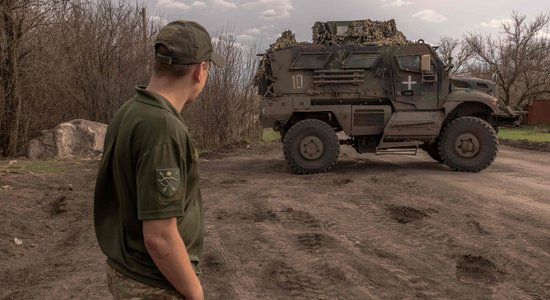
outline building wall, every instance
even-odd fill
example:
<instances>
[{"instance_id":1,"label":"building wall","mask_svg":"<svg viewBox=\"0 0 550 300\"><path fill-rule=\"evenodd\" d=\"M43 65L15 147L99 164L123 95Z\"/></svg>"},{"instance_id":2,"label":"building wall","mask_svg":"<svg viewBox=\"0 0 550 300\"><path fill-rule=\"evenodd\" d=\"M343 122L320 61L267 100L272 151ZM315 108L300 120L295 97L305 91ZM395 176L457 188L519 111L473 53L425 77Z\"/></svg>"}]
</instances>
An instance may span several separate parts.
<instances>
[{"instance_id":1,"label":"building wall","mask_svg":"<svg viewBox=\"0 0 550 300\"><path fill-rule=\"evenodd\" d=\"M550 100L535 100L532 104L527 107L527 124L531 125L544 124L550 124Z\"/></svg>"}]
</instances>

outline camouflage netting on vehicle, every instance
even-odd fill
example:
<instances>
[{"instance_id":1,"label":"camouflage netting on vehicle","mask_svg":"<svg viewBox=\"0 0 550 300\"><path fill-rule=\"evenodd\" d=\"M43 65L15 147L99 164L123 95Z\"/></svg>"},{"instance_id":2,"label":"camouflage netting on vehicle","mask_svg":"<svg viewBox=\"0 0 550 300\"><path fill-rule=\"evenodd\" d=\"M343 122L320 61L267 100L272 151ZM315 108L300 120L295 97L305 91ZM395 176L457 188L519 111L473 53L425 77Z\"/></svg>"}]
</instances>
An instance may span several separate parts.
<instances>
[{"instance_id":1,"label":"camouflage netting on vehicle","mask_svg":"<svg viewBox=\"0 0 550 300\"><path fill-rule=\"evenodd\" d=\"M275 43L270 45L270 48L266 51L270 52L279 50L295 46L308 45L312 43L304 42L297 42L296 39L295 35L291 30L287 30L280 34L282 35L276 40L276 42Z\"/></svg>"},{"instance_id":2,"label":"camouflage netting on vehicle","mask_svg":"<svg viewBox=\"0 0 550 300\"><path fill-rule=\"evenodd\" d=\"M325 45L338 44L343 45L347 44L368 45L405 45L410 43L402 32L398 31L395 20L383 21L374 21L367 19L366 20L346 21L320 22L316 22L313 28L313 43L303 42L297 42L295 35L291 30L284 31L274 44L271 44L269 49L266 51L266 55L275 51L297 46L302 46L314 44ZM264 56L261 60L253 81L253 85L260 86L265 83L266 79L273 82L269 75L269 60Z\"/></svg>"},{"instance_id":3,"label":"camouflage netting on vehicle","mask_svg":"<svg viewBox=\"0 0 550 300\"><path fill-rule=\"evenodd\" d=\"M313 28L313 44L332 44L330 43L343 44L372 45L405 45L411 43L406 38L404 34L397 29L395 20L383 21L373 21L368 19L366 20L359 20L347 22L316 22Z\"/></svg>"},{"instance_id":4,"label":"camouflage netting on vehicle","mask_svg":"<svg viewBox=\"0 0 550 300\"><path fill-rule=\"evenodd\" d=\"M290 47L302 45L308 45L311 43L303 42L297 42L295 35L291 30L285 30L281 35L276 41L275 43L270 45L270 48L266 52L266 54L272 52L279 50L285 49ZM267 73L269 60L264 57L260 60L260 64L253 80L253 85L259 85L265 79L269 79Z\"/></svg>"}]
</instances>

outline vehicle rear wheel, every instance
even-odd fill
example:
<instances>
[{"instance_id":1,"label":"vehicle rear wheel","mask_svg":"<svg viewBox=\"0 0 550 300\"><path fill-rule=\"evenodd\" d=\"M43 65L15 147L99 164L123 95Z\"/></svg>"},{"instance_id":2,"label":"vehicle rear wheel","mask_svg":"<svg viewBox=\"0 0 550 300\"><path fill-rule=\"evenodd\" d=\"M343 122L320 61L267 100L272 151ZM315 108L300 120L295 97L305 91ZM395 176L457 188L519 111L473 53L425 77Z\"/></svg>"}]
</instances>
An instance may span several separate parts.
<instances>
[{"instance_id":1,"label":"vehicle rear wheel","mask_svg":"<svg viewBox=\"0 0 550 300\"><path fill-rule=\"evenodd\" d=\"M452 169L456 171L473 172L478 172L488 167L495 160L498 150L498 140L497 135L493 127L484 120L474 117L461 117L450 122L443 131L440 137L439 152L444 163Z\"/></svg>"},{"instance_id":2,"label":"vehicle rear wheel","mask_svg":"<svg viewBox=\"0 0 550 300\"><path fill-rule=\"evenodd\" d=\"M299 174L309 174L326 172L334 166L339 155L339 150L340 146L338 138L333 128L325 122L315 119L307 119L299 122L294 125L286 132L283 142L283 150L286 161L287 160L293 171Z\"/></svg>"},{"instance_id":3,"label":"vehicle rear wheel","mask_svg":"<svg viewBox=\"0 0 550 300\"><path fill-rule=\"evenodd\" d=\"M288 131L283 128L282 127L279 131L280 136L281 138L280 137L281 142L283 142L287 132Z\"/></svg>"},{"instance_id":4,"label":"vehicle rear wheel","mask_svg":"<svg viewBox=\"0 0 550 300\"><path fill-rule=\"evenodd\" d=\"M443 162L441 156L439 152L439 140L438 140L432 144L427 145L422 148L431 158L440 163L442 163Z\"/></svg>"}]
</instances>

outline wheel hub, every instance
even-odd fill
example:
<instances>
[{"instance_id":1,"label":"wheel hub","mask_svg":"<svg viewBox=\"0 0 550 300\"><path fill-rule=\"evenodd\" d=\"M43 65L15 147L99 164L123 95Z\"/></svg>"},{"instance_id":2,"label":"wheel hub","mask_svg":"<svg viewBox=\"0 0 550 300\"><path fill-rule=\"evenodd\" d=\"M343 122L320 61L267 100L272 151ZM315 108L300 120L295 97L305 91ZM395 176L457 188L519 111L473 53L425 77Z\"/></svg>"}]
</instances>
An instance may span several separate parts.
<instances>
[{"instance_id":1,"label":"wheel hub","mask_svg":"<svg viewBox=\"0 0 550 300\"><path fill-rule=\"evenodd\" d=\"M465 133L460 135L456 138L455 147L456 152L461 156L468 158L473 157L479 152L480 148L480 143L478 138L474 135L470 133Z\"/></svg>"},{"instance_id":2,"label":"wheel hub","mask_svg":"<svg viewBox=\"0 0 550 300\"><path fill-rule=\"evenodd\" d=\"M324 151L324 147L323 143L318 137L314 136L305 136L307 137L303 138L300 144L300 152L301 154L304 158L309 160L313 160L317 159L321 157Z\"/></svg>"}]
</instances>

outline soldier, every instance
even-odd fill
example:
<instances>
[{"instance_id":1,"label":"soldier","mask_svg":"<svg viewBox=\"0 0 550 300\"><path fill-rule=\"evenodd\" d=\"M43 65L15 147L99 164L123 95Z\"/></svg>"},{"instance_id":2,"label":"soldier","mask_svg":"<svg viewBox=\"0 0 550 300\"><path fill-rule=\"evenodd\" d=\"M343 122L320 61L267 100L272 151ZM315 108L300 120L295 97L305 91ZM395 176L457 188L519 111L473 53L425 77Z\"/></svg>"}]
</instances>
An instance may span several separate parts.
<instances>
[{"instance_id":1,"label":"soldier","mask_svg":"<svg viewBox=\"0 0 550 300\"><path fill-rule=\"evenodd\" d=\"M190 21L173 21L161 30L155 43L155 61L152 75L147 87L136 87L136 95L122 106L109 125L106 135L103 155L97 177L94 199L94 218L96 235L101 248L107 257L107 276L109 289L115 299L203 299L203 291L197 276L200 272L200 255L202 250L204 225L198 170L198 156L180 113L184 105L194 100L204 88L211 62L220 67L224 64L223 58L214 53L209 34L201 25Z\"/></svg>"}]
</instances>

